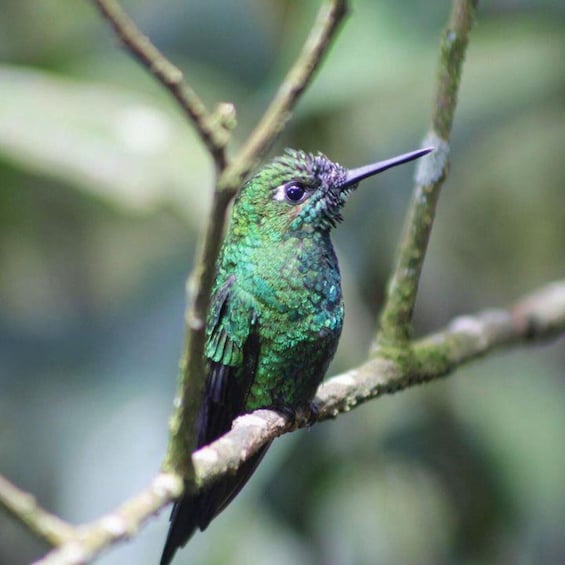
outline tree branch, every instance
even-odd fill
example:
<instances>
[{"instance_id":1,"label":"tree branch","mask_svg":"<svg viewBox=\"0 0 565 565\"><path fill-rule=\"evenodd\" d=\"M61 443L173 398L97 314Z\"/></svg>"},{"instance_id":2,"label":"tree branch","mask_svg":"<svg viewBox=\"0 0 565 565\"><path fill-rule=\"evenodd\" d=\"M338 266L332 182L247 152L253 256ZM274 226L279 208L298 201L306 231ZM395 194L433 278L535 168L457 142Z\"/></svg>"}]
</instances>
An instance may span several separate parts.
<instances>
[{"instance_id":1,"label":"tree branch","mask_svg":"<svg viewBox=\"0 0 565 565\"><path fill-rule=\"evenodd\" d=\"M246 176L283 128L300 96L310 82L330 44L346 11L346 0L326 0L320 9L314 26L301 52L265 113L249 139L240 152L220 176L214 195L212 209L204 239L199 248L198 261L191 277L192 300L186 314L187 336L183 355L174 411L171 421L169 446L163 469L181 474L192 481L193 470L186 455L196 448L196 418L201 402L205 378L203 361L205 341L205 322L210 300L210 294L215 274L215 264L220 249L227 208L232 198L241 186Z\"/></svg>"},{"instance_id":2,"label":"tree branch","mask_svg":"<svg viewBox=\"0 0 565 565\"><path fill-rule=\"evenodd\" d=\"M219 185L220 189L233 193L239 189L247 175L258 163L284 128L291 116L291 112L318 69L348 11L348 2L344 0L326 0L321 6L312 29L309 34L300 54L286 76L279 89L263 116L231 164L220 178Z\"/></svg>"},{"instance_id":3,"label":"tree branch","mask_svg":"<svg viewBox=\"0 0 565 565\"><path fill-rule=\"evenodd\" d=\"M36 565L77 565L90 562L103 550L118 542L131 538L147 520L182 493L182 479L174 475L162 473L157 475L146 489L132 498L114 511L86 526L80 526L75 529L75 536L55 550L36 563Z\"/></svg>"},{"instance_id":4,"label":"tree branch","mask_svg":"<svg viewBox=\"0 0 565 565\"><path fill-rule=\"evenodd\" d=\"M440 192L448 172L449 139L457 101L458 90L469 36L474 20L477 0L455 0L450 20L441 43L439 67L431 128L422 145L436 147L435 152L421 159L418 164L413 195L396 258L396 265L387 287L387 294L380 318L380 327L377 337L377 345L388 345L407 344L412 332L412 317L420 278Z\"/></svg>"},{"instance_id":5,"label":"tree branch","mask_svg":"<svg viewBox=\"0 0 565 565\"><path fill-rule=\"evenodd\" d=\"M349 411L369 400L390 394L447 376L466 363L499 349L521 344L536 344L565 334L565 279L546 286L523 298L507 309L490 310L474 315L457 318L444 330L414 343L414 355L408 362L403 355L403 348L398 348L398 358L377 356L360 366L328 380L319 387L315 402L319 410L318 421L330 419ZM76 536L58 542L38 533L37 528L30 528L52 544L56 543L61 546L37 564L54 565L85 563L111 545L128 538L152 516L181 494L183 482L180 476L162 474L156 477L148 489L131 499L114 512L91 524L76 528ZM259 410L235 420L231 431L209 445L193 453L192 458L195 471L195 483L201 488L238 469L241 464L267 442L289 431L312 424L306 417L291 424L284 415L268 410Z\"/></svg>"},{"instance_id":6,"label":"tree branch","mask_svg":"<svg viewBox=\"0 0 565 565\"><path fill-rule=\"evenodd\" d=\"M214 159L218 171L223 169L225 165L225 153L224 149L229 139L229 120L217 119L207 111L203 102L193 89L183 82L183 72L170 62L137 27L133 21L115 0L92 0L102 15L107 19L120 41L137 60L174 96L180 107L193 123L200 137ZM226 111L225 105L221 105L218 110L218 117L222 116ZM229 105L233 113L233 106ZM235 116L231 116L232 122Z\"/></svg>"},{"instance_id":7,"label":"tree branch","mask_svg":"<svg viewBox=\"0 0 565 565\"><path fill-rule=\"evenodd\" d=\"M565 334L565 279L548 285L526 296L507 309L495 309L457 318L444 330L414 342L414 356L406 358L403 346L396 350L397 355L376 356L358 367L329 379L319 387L315 400L318 411L318 421L332 419L370 400L397 392L450 375L459 367L496 350L522 344L537 344ZM241 464L264 444L287 431L312 424L308 419L290 424L284 416L269 410L260 410L235 420L232 430L221 438L192 454L199 487L208 485L227 473L236 471Z\"/></svg>"},{"instance_id":8,"label":"tree branch","mask_svg":"<svg viewBox=\"0 0 565 565\"><path fill-rule=\"evenodd\" d=\"M75 537L75 532L73 527L56 516L42 509L37 503L35 498L30 494L17 488L4 477L0 475L0 506L4 508L14 517L26 526L33 533L53 546L61 545L71 540Z\"/></svg>"}]
</instances>

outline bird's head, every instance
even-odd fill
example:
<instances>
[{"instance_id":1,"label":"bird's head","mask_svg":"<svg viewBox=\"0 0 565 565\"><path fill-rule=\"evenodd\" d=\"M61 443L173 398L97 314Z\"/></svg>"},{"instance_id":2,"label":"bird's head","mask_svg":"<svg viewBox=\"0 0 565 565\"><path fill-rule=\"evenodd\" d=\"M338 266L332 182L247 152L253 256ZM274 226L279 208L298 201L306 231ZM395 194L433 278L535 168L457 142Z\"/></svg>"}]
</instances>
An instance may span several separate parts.
<instances>
[{"instance_id":1,"label":"bird's head","mask_svg":"<svg viewBox=\"0 0 565 565\"><path fill-rule=\"evenodd\" d=\"M241 191L234 205L232 229L243 234L253 225L258 227L262 233L277 237L328 231L342 219L341 210L351 191L355 189L361 180L390 168L418 158L430 152L433 148L426 148L357 169L347 169L329 159L321 153L315 155L298 150L289 149L266 165L247 182Z\"/></svg>"}]
</instances>

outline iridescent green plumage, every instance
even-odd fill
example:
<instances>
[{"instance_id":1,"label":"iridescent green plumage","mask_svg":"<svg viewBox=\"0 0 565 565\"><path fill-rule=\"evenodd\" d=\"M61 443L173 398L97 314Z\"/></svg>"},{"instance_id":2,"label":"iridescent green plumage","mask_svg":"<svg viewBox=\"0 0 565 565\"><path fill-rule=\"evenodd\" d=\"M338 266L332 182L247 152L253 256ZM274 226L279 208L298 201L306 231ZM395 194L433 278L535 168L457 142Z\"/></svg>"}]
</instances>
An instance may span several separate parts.
<instances>
[{"instance_id":1,"label":"iridescent green plumage","mask_svg":"<svg viewBox=\"0 0 565 565\"><path fill-rule=\"evenodd\" d=\"M213 296L218 297L223 287L229 286L229 298L222 304L215 298L209 319L206 357L216 362L235 367L243 366L242 348L249 335L255 332L258 337L257 366L244 406L245 411L267 406L289 409L299 408L309 403L335 352L343 321L343 308L338 264L329 236L329 230L336 217L343 197L341 191L335 208L326 205L328 186L326 177L345 176L345 170L332 163L329 171L327 159L289 151L285 156L276 160L248 183L235 203L231 225L222 251ZM288 202L282 192L288 182L300 184L312 191L311 197L299 203Z\"/></svg>"},{"instance_id":2,"label":"iridescent green plumage","mask_svg":"<svg viewBox=\"0 0 565 565\"><path fill-rule=\"evenodd\" d=\"M198 421L198 446L206 445L229 430L233 419L243 413L267 407L290 413L309 405L335 353L342 327L344 314L338 263L330 238L330 231L341 218L340 212L350 192L361 179L429 152L424 150L353 171L344 168L320 154L314 155L288 149L284 155L272 161L246 183L234 204L231 224L220 254L207 324L207 341L205 350L208 372L204 401ZM216 515L223 510L248 480L267 449L267 445L241 467L235 476L225 478L194 496L187 495L176 503L171 518L171 526L161 561L162 565L169 564L177 548L185 544L197 528L203 530Z\"/></svg>"}]
</instances>

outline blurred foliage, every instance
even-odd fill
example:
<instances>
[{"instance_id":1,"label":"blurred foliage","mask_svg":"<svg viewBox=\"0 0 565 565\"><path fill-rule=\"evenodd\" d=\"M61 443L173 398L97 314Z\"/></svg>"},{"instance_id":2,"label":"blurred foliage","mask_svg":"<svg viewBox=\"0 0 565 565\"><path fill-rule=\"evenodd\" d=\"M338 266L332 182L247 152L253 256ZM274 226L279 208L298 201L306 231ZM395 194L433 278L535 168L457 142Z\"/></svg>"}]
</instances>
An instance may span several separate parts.
<instances>
[{"instance_id":1,"label":"blurred foliage","mask_svg":"<svg viewBox=\"0 0 565 565\"><path fill-rule=\"evenodd\" d=\"M93 519L142 488L157 470L164 452L183 329L184 286L213 181L211 162L167 94L116 46L113 36L86 0L3 0L0 31L0 471L37 496L42 504L73 522ZM565 422L564 339L548 347L516 351L466 367L453 379L369 404L334 422L278 440L248 488L204 535L198 535L177 558L176 563L228 564L555 564L565 562ZM416 313L418 334L436 329L458 314L505 303L545 281L563 277L565 261L565 66L565 7L562 1L496 0L481 5L467 58L453 140L452 169L439 208ZM278 148L289 145L322 152L353 167L416 147L426 128L433 92L439 33L447 19L448 2L356 0L348 22ZM300 47L318 2L283 1L130 0L123 3L150 37L179 65L210 106L221 100L234 101L238 109L237 144L249 131ZM345 280L347 325L332 372L350 367L365 357L409 196L410 166L368 182L351 199L335 238ZM132 542L107 553L99 563L157 563L168 521L165 514ZM46 548L4 514L0 518L0 565L26 564Z\"/></svg>"}]
</instances>

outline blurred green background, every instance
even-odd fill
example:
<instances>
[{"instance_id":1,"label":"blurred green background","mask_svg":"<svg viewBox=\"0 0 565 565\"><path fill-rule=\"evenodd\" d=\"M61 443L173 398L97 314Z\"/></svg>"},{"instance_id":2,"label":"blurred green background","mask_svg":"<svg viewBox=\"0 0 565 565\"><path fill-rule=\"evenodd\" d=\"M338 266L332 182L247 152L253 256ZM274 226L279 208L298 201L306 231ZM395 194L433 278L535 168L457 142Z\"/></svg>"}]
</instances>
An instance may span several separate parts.
<instances>
[{"instance_id":1,"label":"blurred green background","mask_svg":"<svg viewBox=\"0 0 565 565\"><path fill-rule=\"evenodd\" d=\"M212 164L173 101L115 43L113 36L87 0L0 0L0 472L35 494L43 505L73 522L92 521L144 487L157 471L163 456L183 334L184 283L192 264L196 236L208 207L212 178ZM245 492L208 528L179 553L175 563L252 565L433 564L565 564L565 339L551 345L502 353L461 370L454 378L365 405L335 421L278 440ZM456 315L505 304L533 288L565 274L565 6L562 1L494 0L482 4L468 53L453 137L451 173L440 203L416 311L417 335L438 329ZM448 17L450 2L355 0L349 20L275 152L288 145L323 152L347 166L356 166L416 148L427 129L433 92L439 34ZM211 108L218 101L234 101L239 114L235 145L250 131L302 43L319 3L295 1L131 0L123 3L146 33L177 63ZM335 238L345 281L346 329L331 373L351 367L365 358L409 197L413 166L406 166L367 182L351 199ZM169 522L167 510L135 539L104 554L100 564L156 564ZM0 514L0 565L20 565L40 556L47 549L7 516Z\"/></svg>"}]
</instances>

